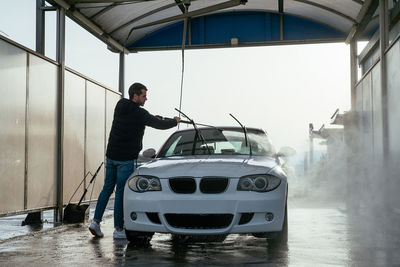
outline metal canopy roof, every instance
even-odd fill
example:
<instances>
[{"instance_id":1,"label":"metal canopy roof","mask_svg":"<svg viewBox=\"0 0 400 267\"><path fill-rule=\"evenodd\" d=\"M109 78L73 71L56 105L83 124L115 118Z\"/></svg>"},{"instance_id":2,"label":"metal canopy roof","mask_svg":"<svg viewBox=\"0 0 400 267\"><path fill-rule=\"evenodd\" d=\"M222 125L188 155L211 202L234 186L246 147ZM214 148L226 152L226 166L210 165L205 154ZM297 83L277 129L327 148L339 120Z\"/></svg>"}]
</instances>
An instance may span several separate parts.
<instances>
[{"instance_id":1,"label":"metal canopy roof","mask_svg":"<svg viewBox=\"0 0 400 267\"><path fill-rule=\"evenodd\" d=\"M181 49L184 26L187 24L185 48L192 48L246 46L327 42L349 41L360 38L368 38L377 28L378 22L374 15L379 1L371 0L239 0L149 0L145 1L101 0L49 0L48 2L65 8L68 16L107 44L112 51L129 53L131 51Z\"/></svg>"}]
</instances>

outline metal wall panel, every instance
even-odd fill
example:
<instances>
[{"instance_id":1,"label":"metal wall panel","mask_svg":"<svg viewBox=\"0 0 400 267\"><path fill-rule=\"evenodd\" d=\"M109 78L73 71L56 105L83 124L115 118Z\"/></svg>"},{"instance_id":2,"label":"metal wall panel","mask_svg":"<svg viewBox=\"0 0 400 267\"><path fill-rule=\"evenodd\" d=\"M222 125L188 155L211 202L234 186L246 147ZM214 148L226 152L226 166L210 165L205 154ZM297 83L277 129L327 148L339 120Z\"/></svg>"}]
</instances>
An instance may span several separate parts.
<instances>
[{"instance_id":1,"label":"metal wall panel","mask_svg":"<svg viewBox=\"0 0 400 267\"><path fill-rule=\"evenodd\" d=\"M355 105L355 109L357 112L361 112L362 110L363 99L362 95L363 91L362 86L362 82L359 82L357 86L356 87L356 96Z\"/></svg>"},{"instance_id":2,"label":"metal wall panel","mask_svg":"<svg viewBox=\"0 0 400 267\"><path fill-rule=\"evenodd\" d=\"M29 78L28 82L29 88L28 109L27 126L28 124L27 153L27 208L30 209L48 206L53 206L56 204L57 172L57 154L56 117L57 113L56 106L57 76L57 66L33 55L29 55Z\"/></svg>"},{"instance_id":3,"label":"metal wall panel","mask_svg":"<svg viewBox=\"0 0 400 267\"><path fill-rule=\"evenodd\" d=\"M380 66L380 62L372 69L372 95L373 101L372 105L373 113L373 125L374 147L374 153L375 159L383 159L383 139L382 108L381 83Z\"/></svg>"},{"instance_id":4,"label":"metal wall panel","mask_svg":"<svg viewBox=\"0 0 400 267\"><path fill-rule=\"evenodd\" d=\"M64 149L63 154L64 158L63 163L63 194L64 204L68 201L84 176L84 154L85 148L84 144L85 138L85 80L82 78L66 70L65 77L64 116ZM84 189L81 187L73 199L73 201L78 201Z\"/></svg>"},{"instance_id":5,"label":"metal wall panel","mask_svg":"<svg viewBox=\"0 0 400 267\"><path fill-rule=\"evenodd\" d=\"M0 213L5 213L24 209L24 183L25 161L25 117L26 95L26 74L27 56L26 52L1 40L0 41L0 137Z\"/></svg>"},{"instance_id":6,"label":"metal wall panel","mask_svg":"<svg viewBox=\"0 0 400 267\"><path fill-rule=\"evenodd\" d=\"M373 153L373 133L372 129L373 125L372 116L372 89L371 78L372 76L370 72L363 81L363 94L362 123L362 129L363 145L364 157L365 155L368 159L372 157Z\"/></svg>"},{"instance_id":7,"label":"metal wall panel","mask_svg":"<svg viewBox=\"0 0 400 267\"><path fill-rule=\"evenodd\" d=\"M105 137L105 89L87 80L87 105L86 109L87 115L86 140L86 173L90 172L93 174L104 159L105 153L104 149ZM92 196L95 199L97 199L104 183L104 171L100 171L98 174ZM90 199L90 194L87 194L86 199Z\"/></svg>"},{"instance_id":8,"label":"metal wall panel","mask_svg":"<svg viewBox=\"0 0 400 267\"><path fill-rule=\"evenodd\" d=\"M400 69L400 41L398 40L396 44L393 45L386 55L387 65L387 83L388 105L388 113L389 135L389 150L391 154L395 155L400 156L400 144L399 140L400 132L400 104L400 77L399 73Z\"/></svg>"},{"instance_id":9,"label":"metal wall panel","mask_svg":"<svg viewBox=\"0 0 400 267\"><path fill-rule=\"evenodd\" d=\"M400 132L400 75L399 76L400 68L400 40L398 40L390 49L386 55L387 69L387 83L388 105L388 126L389 130L388 134L389 144L389 153L387 169L388 176L386 174L385 184L386 184L384 193L386 206L391 208L389 216L391 216L392 221L396 221L396 216L393 216L393 211L400 210L399 190L400 186L400 179L399 175L400 171L400 144L399 140Z\"/></svg>"},{"instance_id":10,"label":"metal wall panel","mask_svg":"<svg viewBox=\"0 0 400 267\"><path fill-rule=\"evenodd\" d=\"M362 148L364 142L362 137L363 127L362 119L363 109L363 80L357 84L356 89L355 110L356 111L358 116L357 115L358 120L355 123L355 129L353 134L355 135L354 144L354 152L356 156ZM364 77L365 80L368 77Z\"/></svg>"}]
</instances>

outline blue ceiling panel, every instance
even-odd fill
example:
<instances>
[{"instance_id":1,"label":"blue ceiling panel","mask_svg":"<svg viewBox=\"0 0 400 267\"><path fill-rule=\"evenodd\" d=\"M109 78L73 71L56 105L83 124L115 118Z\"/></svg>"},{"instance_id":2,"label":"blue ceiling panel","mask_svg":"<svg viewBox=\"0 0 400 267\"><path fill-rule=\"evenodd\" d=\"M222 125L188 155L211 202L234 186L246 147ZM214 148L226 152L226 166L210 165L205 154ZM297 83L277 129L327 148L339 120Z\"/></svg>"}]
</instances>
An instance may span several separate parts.
<instances>
[{"instance_id":1,"label":"blue ceiling panel","mask_svg":"<svg viewBox=\"0 0 400 267\"><path fill-rule=\"evenodd\" d=\"M262 44L267 42L282 41L311 40L326 40L342 38L347 38L344 34L325 25L314 22L303 18L287 15L283 15L283 39L280 41L280 15L275 13L259 12L233 12L229 13L223 13L205 16L192 19L190 23L190 34L191 42L189 42L189 33L187 34L186 45L195 47L200 46L230 46L231 42L231 38L238 38L239 44ZM179 22L152 33L132 44L129 48L131 50L161 47L179 48L182 44L183 28L183 22Z\"/></svg>"},{"instance_id":2,"label":"blue ceiling panel","mask_svg":"<svg viewBox=\"0 0 400 267\"><path fill-rule=\"evenodd\" d=\"M228 14L212 15L204 17L204 44L212 44L214 43L219 44L230 43L231 38L238 38L239 42L262 42L266 40L271 40L271 33L272 29L271 24L272 17L277 17L266 13L255 13L248 12L237 14L232 13ZM193 38L199 32L193 31ZM197 21L193 21L194 25L198 24ZM196 43L196 39L192 39L192 42ZM199 33L203 33L201 30ZM197 43L201 45L201 42Z\"/></svg>"},{"instance_id":3,"label":"blue ceiling panel","mask_svg":"<svg viewBox=\"0 0 400 267\"><path fill-rule=\"evenodd\" d=\"M179 22L168 26L150 34L141 39L134 43L128 48L133 51L136 47L148 47L171 46L181 46L182 42L183 32L183 22Z\"/></svg>"},{"instance_id":4,"label":"blue ceiling panel","mask_svg":"<svg viewBox=\"0 0 400 267\"><path fill-rule=\"evenodd\" d=\"M346 38L345 34L335 30L325 25L314 22L303 18L292 16L287 16L287 14L284 18L284 40L294 40L317 39L321 39L342 38Z\"/></svg>"}]
</instances>

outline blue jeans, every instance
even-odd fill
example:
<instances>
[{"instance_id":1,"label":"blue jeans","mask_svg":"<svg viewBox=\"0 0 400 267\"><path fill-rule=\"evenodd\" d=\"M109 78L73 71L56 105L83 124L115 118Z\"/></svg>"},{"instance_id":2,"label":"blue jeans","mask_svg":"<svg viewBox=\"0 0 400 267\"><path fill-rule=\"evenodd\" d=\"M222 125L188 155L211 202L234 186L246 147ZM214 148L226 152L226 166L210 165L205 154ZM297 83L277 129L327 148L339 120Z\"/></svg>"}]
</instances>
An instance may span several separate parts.
<instances>
[{"instance_id":1,"label":"blue jeans","mask_svg":"<svg viewBox=\"0 0 400 267\"><path fill-rule=\"evenodd\" d=\"M124 187L127 180L134 170L134 160L126 161L117 161L106 158L106 175L103 188L99 196L96 207L94 217L94 221L99 222L101 221L106 207L110 197L114 190L115 184L116 186L114 208L114 228L123 228L124 224L123 217L123 199Z\"/></svg>"}]
</instances>

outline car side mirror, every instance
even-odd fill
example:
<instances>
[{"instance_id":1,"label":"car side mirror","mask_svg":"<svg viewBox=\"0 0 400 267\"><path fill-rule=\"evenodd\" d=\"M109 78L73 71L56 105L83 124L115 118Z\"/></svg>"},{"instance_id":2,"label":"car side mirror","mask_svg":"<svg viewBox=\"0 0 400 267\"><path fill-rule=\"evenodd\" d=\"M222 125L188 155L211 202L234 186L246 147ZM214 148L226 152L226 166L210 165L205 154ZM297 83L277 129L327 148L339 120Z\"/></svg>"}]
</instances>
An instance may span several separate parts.
<instances>
[{"instance_id":1,"label":"car side mirror","mask_svg":"<svg viewBox=\"0 0 400 267\"><path fill-rule=\"evenodd\" d=\"M296 150L290 147L282 147L277 154L278 157L287 157L292 156L296 154Z\"/></svg>"},{"instance_id":2,"label":"car side mirror","mask_svg":"<svg viewBox=\"0 0 400 267\"><path fill-rule=\"evenodd\" d=\"M156 150L152 148L151 148L144 150L142 154L144 156L142 157L149 158L155 158L156 154Z\"/></svg>"}]
</instances>

